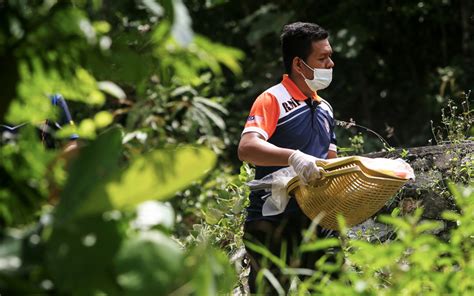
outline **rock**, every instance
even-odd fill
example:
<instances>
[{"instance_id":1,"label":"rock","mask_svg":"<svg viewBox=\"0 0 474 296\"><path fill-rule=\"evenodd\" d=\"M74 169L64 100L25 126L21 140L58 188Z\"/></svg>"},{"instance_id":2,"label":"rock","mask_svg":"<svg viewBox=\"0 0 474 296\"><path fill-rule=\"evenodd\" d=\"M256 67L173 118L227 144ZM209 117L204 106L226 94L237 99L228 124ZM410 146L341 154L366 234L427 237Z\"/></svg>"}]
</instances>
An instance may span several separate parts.
<instances>
[{"instance_id":1,"label":"rock","mask_svg":"<svg viewBox=\"0 0 474 296\"><path fill-rule=\"evenodd\" d=\"M413 167L416 177L416 181L410 181L406 184L395 198L388 202L386 206L379 211L376 215L383 214L389 214L398 206L402 215L412 213L417 207L423 207L424 211L422 217L424 219L442 220L442 213L446 210L457 210L456 205L450 195L446 185L448 181L452 180L456 182L467 183L472 181L472 172L469 173L474 163L474 141L467 141L459 144L451 144L432 146L417 147L408 149L408 154L402 149L386 152L382 152L370 153L362 156L373 158L381 157L390 158L403 158ZM454 226L452 222L446 221L442 221L446 227L437 234L442 237Z\"/></svg>"},{"instance_id":2,"label":"rock","mask_svg":"<svg viewBox=\"0 0 474 296\"><path fill-rule=\"evenodd\" d=\"M359 239L366 240L370 242L383 241L387 240L393 233L393 228L389 225L384 224L373 221L375 220L371 218L364 222L349 229L346 235L351 239Z\"/></svg>"}]
</instances>

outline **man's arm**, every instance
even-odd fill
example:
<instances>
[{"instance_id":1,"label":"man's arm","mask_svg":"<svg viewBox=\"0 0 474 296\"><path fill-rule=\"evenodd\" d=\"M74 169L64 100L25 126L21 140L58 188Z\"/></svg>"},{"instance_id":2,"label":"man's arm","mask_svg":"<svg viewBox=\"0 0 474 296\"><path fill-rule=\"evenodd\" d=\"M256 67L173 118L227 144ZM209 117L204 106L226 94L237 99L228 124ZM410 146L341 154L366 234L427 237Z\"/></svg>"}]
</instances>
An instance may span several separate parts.
<instances>
[{"instance_id":1,"label":"man's arm","mask_svg":"<svg viewBox=\"0 0 474 296\"><path fill-rule=\"evenodd\" d=\"M241 161L245 161L258 166L289 166L289 157L296 151L292 149L280 148L266 141L259 133L253 132L249 132L242 135L238 149L238 156Z\"/></svg>"},{"instance_id":2,"label":"man's arm","mask_svg":"<svg viewBox=\"0 0 474 296\"><path fill-rule=\"evenodd\" d=\"M263 136L254 132L250 132L243 135L240 141L238 149L238 156L241 161L246 161L252 164L260 166L287 166L289 157L296 150L278 147L264 140ZM328 152L327 159L337 158L337 152L330 150Z\"/></svg>"},{"instance_id":3,"label":"man's arm","mask_svg":"<svg viewBox=\"0 0 474 296\"><path fill-rule=\"evenodd\" d=\"M328 152L327 159L336 158L337 158L337 152L335 151L329 150Z\"/></svg>"},{"instance_id":4,"label":"man's arm","mask_svg":"<svg viewBox=\"0 0 474 296\"><path fill-rule=\"evenodd\" d=\"M316 178L320 178L320 170L316 165L316 157L306 154L298 150L283 148L278 147L266 141L259 133L253 132L243 134L239 144L238 153L239 159L260 166L286 166L290 165L299 176L303 182L308 182Z\"/></svg>"}]
</instances>

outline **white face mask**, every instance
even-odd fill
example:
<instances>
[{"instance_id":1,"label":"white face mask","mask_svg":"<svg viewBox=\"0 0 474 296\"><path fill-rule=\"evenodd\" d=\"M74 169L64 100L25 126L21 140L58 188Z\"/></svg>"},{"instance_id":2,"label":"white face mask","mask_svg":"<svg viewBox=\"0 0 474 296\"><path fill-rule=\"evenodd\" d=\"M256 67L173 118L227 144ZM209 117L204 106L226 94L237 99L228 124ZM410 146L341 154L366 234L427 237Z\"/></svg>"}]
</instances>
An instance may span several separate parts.
<instances>
[{"instance_id":1,"label":"white face mask","mask_svg":"<svg viewBox=\"0 0 474 296\"><path fill-rule=\"evenodd\" d=\"M309 88L316 92L316 91L324 89L329 86L332 80L332 68L328 69L316 68L313 69L302 60L303 62L309 69L313 70L313 78L312 80L308 79L301 73L301 74L304 78L305 81Z\"/></svg>"}]
</instances>

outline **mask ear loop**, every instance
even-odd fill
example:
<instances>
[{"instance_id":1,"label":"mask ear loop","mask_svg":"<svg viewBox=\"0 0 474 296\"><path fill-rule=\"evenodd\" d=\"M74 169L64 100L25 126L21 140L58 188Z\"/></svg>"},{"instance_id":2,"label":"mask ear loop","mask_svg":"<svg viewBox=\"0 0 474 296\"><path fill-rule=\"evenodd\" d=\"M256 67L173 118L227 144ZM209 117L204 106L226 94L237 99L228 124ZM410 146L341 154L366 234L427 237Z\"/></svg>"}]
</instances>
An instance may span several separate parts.
<instances>
[{"instance_id":1,"label":"mask ear loop","mask_svg":"<svg viewBox=\"0 0 474 296\"><path fill-rule=\"evenodd\" d=\"M310 67L302 58L301 60L305 66L309 68L310 70L314 72L314 68Z\"/></svg>"},{"instance_id":2,"label":"mask ear loop","mask_svg":"<svg viewBox=\"0 0 474 296\"><path fill-rule=\"evenodd\" d=\"M305 63L303 59L298 57L305 66L306 66L313 71L315 71ZM302 73L304 72L298 71L304 79L309 79L307 78L306 78L304 74Z\"/></svg>"},{"instance_id":3,"label":"mask ear loop","mask_svg":"<svg viewBox=\"0 0 474 296\"><path fill-rule=\"evenodd\" d=\"M307 98L305 101L305 102L310 109L311 115L311 125L313 130L317 130L315 129L314 118L314 114L316 110L316 107L312 98ZM301 57L300 59L304 65L313 71L313 76L314 74L314 69L307 65ZM300 73L304 79L307 79L301 71Z\"/></svg>"}]
</instances>

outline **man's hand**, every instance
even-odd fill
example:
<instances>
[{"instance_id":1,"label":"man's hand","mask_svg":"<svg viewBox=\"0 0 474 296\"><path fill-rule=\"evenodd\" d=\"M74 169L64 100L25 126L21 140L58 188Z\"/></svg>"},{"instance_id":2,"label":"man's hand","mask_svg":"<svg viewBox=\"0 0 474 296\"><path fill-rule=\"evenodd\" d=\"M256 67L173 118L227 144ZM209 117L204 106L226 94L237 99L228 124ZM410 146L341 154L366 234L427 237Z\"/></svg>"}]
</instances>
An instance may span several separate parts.
<instances>
[{"instance_id":1,"label":"man's hand","mask_svg":"<svg viewBox=\"0 0 474 296\"><path fill-rule=\"evenodd\" d=\"M320 168L316 166L316 162L317 158L313 156L304 153L298 150L291 154L288 160L289 164L293 167L294 170L302 180L303 182L307 183L312 180L320 178Z\"/></svg>"}]
</instances>

